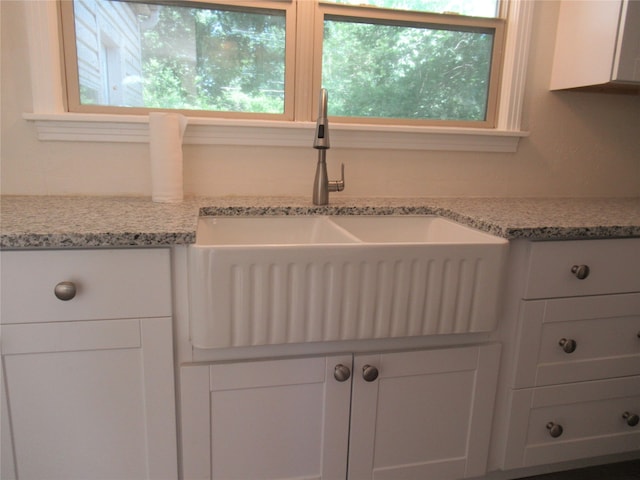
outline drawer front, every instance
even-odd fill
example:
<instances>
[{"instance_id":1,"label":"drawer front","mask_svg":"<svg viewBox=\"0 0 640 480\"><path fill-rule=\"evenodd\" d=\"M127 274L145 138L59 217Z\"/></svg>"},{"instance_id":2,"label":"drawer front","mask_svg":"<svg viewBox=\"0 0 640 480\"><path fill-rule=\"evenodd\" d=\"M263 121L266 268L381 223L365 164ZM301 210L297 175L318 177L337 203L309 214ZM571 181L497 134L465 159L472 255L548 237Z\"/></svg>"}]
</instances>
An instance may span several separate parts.
<instances>
[{"instance_id":1,"label":"drawer front","mask_svg":"<svg viewBox=\"0 0 640 480\"><path fill-rule=\"evenodd\" d=\"M168 249L107 249L101 250L0 251L1 289L1 321L5 324L123 318L161 317L171 315L170 253ZM75 289L75 296L68 300L60 300L53 291L60 282L71 282Z\"/></svg>"},{"instance_id":2,"label":"drawer front","mask_svg":"<svg viewBox=\"0 0 640 480\"><path fill-rule=\"evenodd\" d=\"M514 386L518 388L636 375L640 375L640 293L611 295L523 302L518 352L518 364Z\"/></svg>"},{"instance_id":3,"label":"drawer front","mask_svg":"<svg viewBox=\"0 0 640 480\"><path fill-rule=\"evenodd\" d=\"M632 292L640 291L640 239L631 238L629 239L594 240L555 242L535 242L531 244L528 278L524 298L532 299ZM586 272L585 266L589 268L587 278L580 279Z\"/></svg>"},{"instance_id":4,"label":"drawer front","mask_svg":"<svg viewBox=\"0 0 640 480\"><path fill-rule=\"evenodd\" d=\"M544 387L514 391L511 406L512 421L509 432L507 462L509 467L532 466L637 450L640 444L640 426L633 415L640 415L640 376L573 384L564 386Z\"/></svg>"}]
</instances>

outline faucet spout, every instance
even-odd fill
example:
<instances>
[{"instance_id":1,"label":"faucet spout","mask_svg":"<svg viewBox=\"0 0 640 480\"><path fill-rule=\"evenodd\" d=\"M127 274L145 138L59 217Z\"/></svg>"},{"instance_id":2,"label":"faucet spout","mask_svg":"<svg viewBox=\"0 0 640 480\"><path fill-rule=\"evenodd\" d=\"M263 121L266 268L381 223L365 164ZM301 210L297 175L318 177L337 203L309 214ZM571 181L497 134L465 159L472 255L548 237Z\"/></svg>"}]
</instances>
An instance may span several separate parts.
<instances>
[{"instance_id":1,"label":"faucet spout","mask_svg":"<svg viewBox=\"0 0 640 480\"><path fill-rule=\"evenodd\" d=\"M326 89L322 88L320 91L318 102L318 117L316 123L316 128L313 147L316 149L330 149L329 129L329 125L327 112L328 104L328 93Z\"/></svg>"},{"instance_id":2,"label":"faucet spout","mask_svg":"<svg viewBox=\"0 0 640 480\"><path fill-rule=\"evenodd\" d=\"M329 192L343 191L345 185L344 178L344 163L341 167L341 180L331 181L328 178L326 162L326 151L330 148L329 131L329 126L327 110L328 100L328 92L323 87L320 91L318 105L318 115L314 140L313 147L318 150L318 160L314 182L313 191L313 203L316 205L327 205L329 201Z\"/></svg>"}]
</instances>

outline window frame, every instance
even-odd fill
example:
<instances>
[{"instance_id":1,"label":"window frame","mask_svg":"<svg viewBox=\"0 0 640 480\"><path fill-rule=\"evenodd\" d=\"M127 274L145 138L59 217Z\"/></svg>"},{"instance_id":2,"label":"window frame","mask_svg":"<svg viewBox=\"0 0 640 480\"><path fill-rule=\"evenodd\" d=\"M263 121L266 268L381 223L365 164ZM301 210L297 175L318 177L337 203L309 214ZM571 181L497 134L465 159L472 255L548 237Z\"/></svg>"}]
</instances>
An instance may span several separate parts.
<instances>
[{"instance_id":1,"label":"window frame","mask_svg":"<svg viewBox=\"0 0 640 480\"><path fill-rule=\"evenodd\" d=\"M363 21L363 23L418 27L441 27L481 28L494 31L485 120L457 120L396 118L378 117L332 117L335 122L389 125L425 125L494 128L501 71L505 20L499 17L472 17L459 15L396 10L360 5L351 5L320 1L304 2L293 0L263 0L259 2L243 0L219 0L215 2L208 0L184 1L186 8L202 5L216 9L231 11L241 11L261 13L282 12L286 20L284 98L282 114L267 114L247 112L168 109L149 107L125 107L102 104L83 104L80 99L80 78L77 48L76 24L73 1L60 1L61 30L63 35L64 65L66 84L66 103L69 111L79 113L145 114L157 110L178 112L188 116L200 116L226 118L303 121L314 120L307 112L300 118L293 108L294 102L303 102L322 88L322 74L324 35L324 22L329 17ZM313 25L307 25L304 17L297 19L296 8L302 3L313 3ZM308 57L295 56L296 42L313 44L310 66ZM301 75L311 67L313 73L312 81L295 85L294 80L295 75ZM103 32L98 32L99 37L103 37Z\"/></svg>"},{"instance_id":2,"label":"window frame","mask_svg":"<svg viewBox=\"0 0 640 480\"><path fill-rule=\"evenodd\" d=\"M293 68L286 68L294 65L295 53L295 34L287 35L285 39L284 110L282 114L271 114L247 112L197 110L179 109L168 109L148 107L127 107L99 104L83 104L80 100L79 74L73 2L68 0L59 1L62 44L64 55L64 69L66 84L65 94L68 111L72 113L92 113L138 115L147 115L152 111L167 111L180 113L189 116L199 116L229 118L233 119L294 120L294 86L295 72ZM261 0L260 2L243 0L239 1L227 0L217 2L206 0L191 0L180 6L188 7L195 7L199 4L210 6L214 9L230 11L253 11L257 13L284 12L286 32L296 32L295 5L294 0Z\"/></svg>"},{"instance_id":3,"label":"window frame","mask_svg":"<svg viewBox=\"0 0 640 480\"><path fill-rule=\"evenodd\" d=\"M322 86L322 62L324 21L328 17L356 19L368 20L372 23L380 23L385 25L416 26L448 26L472 28L476 27L489 29L494 31L489 83L485 120L481 121L467 120L417 119L408 119L376 117L331 117L337 122L352 124L360 123L382 125L428 125L445 127L449 126L473 128L495 128L496 124L500 82L502 71L502 60L505 40L504 33L506 21L503 17L505 8L501 8L500 17L471 17L452 14L440 14L425 12L410 12L399 10L391 10L363 5L349 5L318 1L315 28L313 37L315 54L313 69L314 73L313 84L313 91L318 91Z\"/></svg>"},{"instance_id":4,"label":"window frame","mask_svg":"<svg viewBox=\"0 0 640 480\"><path fill-rule=\"evenodd\" d=\"M390 126L332 123L332 137L336 148L364 148L455 151L496 152L516 152L520 139L529 135L520 127L532 25L535 3L524 0L509 0L501 92L496 127L491 129L445 127ZM79 114L66 112L62 93L63 79L61 68L60 36L57 4L53 2L24 2L29 47L32 87L33 111L24 113L22 118L34 124L38 138L43 141L74 141L148 143L148 115ZM314 122L268 121L191 117L184 140L186 144L230 145L247 145L297 147L308 146L308 137L313 135ZM311 118L315 96L306 102L297 102L294 106L297 118ZM298 16L313 22L313 5L309 2L300 2ZM297 42L296 58L304 57L314 46ZM308 70L302 75L296 74L295 83L309 85L312 75Z\"/></svg>"}]
</instances>

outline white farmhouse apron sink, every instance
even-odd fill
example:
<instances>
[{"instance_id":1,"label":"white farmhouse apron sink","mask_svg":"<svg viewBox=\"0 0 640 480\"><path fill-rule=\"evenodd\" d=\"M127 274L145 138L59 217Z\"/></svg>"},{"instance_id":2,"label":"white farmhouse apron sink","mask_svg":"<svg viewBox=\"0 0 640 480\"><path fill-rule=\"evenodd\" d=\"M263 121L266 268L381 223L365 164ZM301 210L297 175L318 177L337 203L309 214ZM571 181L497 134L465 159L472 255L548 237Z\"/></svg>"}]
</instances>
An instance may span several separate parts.
<instances>
[{"instance_id":1,"label":"white farmhouse apron sink","mask_svg":"<svg viewBox=\"0 0 640 480\"><path fill-rule=\"evenodd\" d=\"M195 244L189 246L190 341L196 348L211 348L347 340L388 338L492 331L496 327L498 303L509 241L436 216L315 216L199 217Z\"/></svg>"}]
</instances>

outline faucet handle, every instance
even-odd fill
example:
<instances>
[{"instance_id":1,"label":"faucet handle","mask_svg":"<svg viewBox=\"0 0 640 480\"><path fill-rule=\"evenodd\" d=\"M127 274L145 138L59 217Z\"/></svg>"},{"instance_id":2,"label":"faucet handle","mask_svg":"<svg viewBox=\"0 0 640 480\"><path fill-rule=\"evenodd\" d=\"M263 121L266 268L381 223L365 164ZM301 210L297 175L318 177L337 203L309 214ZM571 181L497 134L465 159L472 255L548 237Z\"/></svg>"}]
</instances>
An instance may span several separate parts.
<instances>
[{"instance_id":1,"label":"faucet handle","mask_svg":"<svg viewBox=\"0 0 640 480\"><path fill-rule=\"evenodd\" d=\"M331 192L339 192L343 190L344 190L345 186L344 173L344 163L342 163L341 166L341 179L339 180L333 181L329 181L328 184L328 190Z\"/></svg>"}]
</instances>

